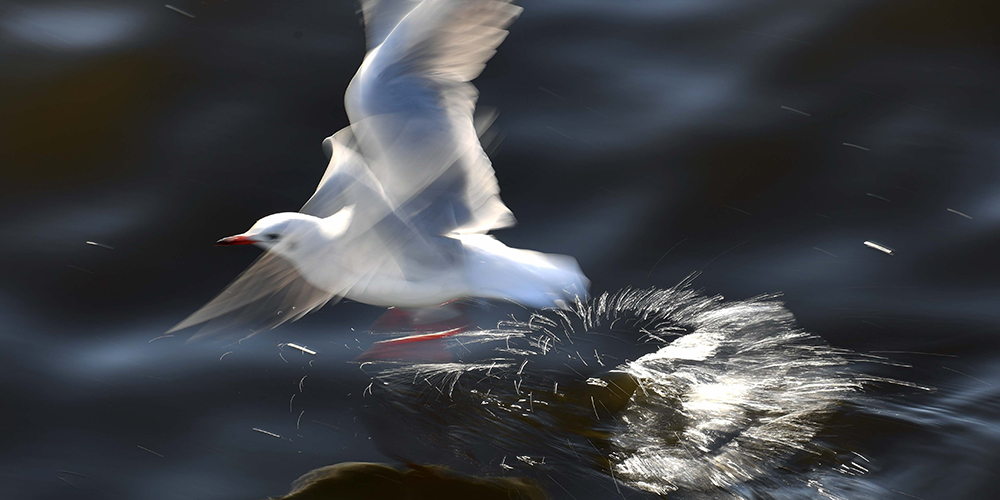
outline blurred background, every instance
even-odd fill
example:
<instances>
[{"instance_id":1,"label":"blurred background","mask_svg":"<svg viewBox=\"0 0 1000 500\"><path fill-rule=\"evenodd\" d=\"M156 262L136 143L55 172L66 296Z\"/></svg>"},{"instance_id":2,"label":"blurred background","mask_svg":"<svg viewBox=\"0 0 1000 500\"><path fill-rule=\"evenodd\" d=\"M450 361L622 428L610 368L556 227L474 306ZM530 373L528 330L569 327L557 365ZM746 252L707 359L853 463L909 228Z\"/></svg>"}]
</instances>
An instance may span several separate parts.
<instances>
[{"instance_id":1,"label":"blurred background","mask_svg":"<svg viewBox=\"0 0 1000 500\"><path fill-rule=\"evenodd\" d=\"M904 365L892 375L936 389L910 397L905 426L873 427L856 444L872 464L865 483L876 498L983 499L1000 494L1000 347L1000 37L994 5L984 1L877 0L751 1L713 0L524 0L524 12L477 83L481 106L495 106L502 138L492 155L504 198L520 224L496 235L508 245L576 256L597 293L626 287L671 286L698 270L695 287L736 300L778 291L801 325L836 347L890 355ZM254 248L214 248L215 239L243 231L264 214L299 209L325 171L321 139L347 125L342 94L365 54L363 30L354 0L250 0L88 1L8 0L0 4L0 190L0 396L0 496L7 498L257 498L283 494L299 473L341 461L388 461L354 413L368 379L347 361L372 342L363 330L383 311L345 302L234 346L184 345L184 334L162 338L163 332L215 295L260 253ZM316 358L276 346L291 341L319 351ZM866 240L895 250L892 255L864 245Z\"/></svg>"}]
</instances>

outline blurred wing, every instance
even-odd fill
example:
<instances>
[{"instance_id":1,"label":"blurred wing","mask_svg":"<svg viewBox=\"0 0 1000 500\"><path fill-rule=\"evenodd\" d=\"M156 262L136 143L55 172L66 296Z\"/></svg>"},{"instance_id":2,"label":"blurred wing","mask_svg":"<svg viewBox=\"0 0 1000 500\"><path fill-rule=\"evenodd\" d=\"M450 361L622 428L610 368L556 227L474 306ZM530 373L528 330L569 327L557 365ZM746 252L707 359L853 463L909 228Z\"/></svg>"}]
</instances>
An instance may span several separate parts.
<instances>
[{"instance_id":1,"label":"blurred wing","mask_svg":"<svg viewBox=\"0 0 1000 500\"><path fill-rule=\"evenodd\" d=\"M192 339L236 328L251 328L253 333L295 320L342 294L358 283L370 280L376 271L392 271L394 266L390 259L390 250L399 246L382 238L386 231L374 229L384 227L379 221L391 213L378 183L354 148L354 140L349 127L326 139L322 145L330 163L314 194L302 208L302 212L320 217L341 216L349 218L348 235L351 241L341 249L334 249L336 260L330 260L317 256L317 262L341 267L338 282L323 284L333 290L324 290L310 284L291 262L273 253L265 253L214 299L170 330L172 332L208 322Z\"/></svg>"},{"instance_id":2,"label":"blurred wing","mask_svg":"<svg viewBox=\"0 0 1000 500\"><path fill-rule=\"evenodd\" d=\"M392 208L378 180L372 173L358 149L350 126L325 139L322 145L330 163L314 194L299 212L326 218L348 207L353 207L350 225L337 249L336 262L343 267L345 277L352 275L357 282L349 283L345 281L340 287L363 286L376 269L380 275L395 274L411 279L423 278L447 265L454 245L417 230L413 225L401 219Z\"/></svg>"},{"instance_id":3,"label":"blurred wing","mask_svg":"<svg viewBox=\"0 0 1000 500\"><path fill-rule=\"evenodd\" d=\"M272 253L266 253L259 258L214 299L167 332L173 332L212 321L194 336L191 340L238 326L253 327L251 335L287 322L296 320L309 312L321 307L334 298L335 294L314 287L304 279L290 262Z\"/></svg>"},{"instance_id":4,"label":"blurred wing","mask_svg":"<svg viewBox=\"0 0 1000 500\"><path fill-rule=\"evenodd\" d=\"M421 0L361 0L361 6L365 27L368 51L380 45L398 23L405 16L415 7L419 4Z\"/></svg>"},{"instance_id":5,"label":"blurred wing","mask_svg":"<svg viewBox=\"0 0 1000 500\"><path fill-rule=\"evenodd\" d=\"M506 1L490 0L425 0L406 15L378 47L369 54L348 90L345 102L362 153L400 216L427 234L476 233L509 226L514 223L513 216L500 199L495 172L479 141L473 119L477 91L469 81L478 76L507 34L506 28L522 10Z\"/></svg>"},{"instance_id":6,"label":"blurred wing","mask_svg":"<svg viewBox=\"0 0 1000 500\"><path fill-rule=\"evenodd\" d=\"M323 149L329 161L328 167L314 193L299 212L321 217L328 217L351 205L364 206L366 209L356 211L352 226L370 228L373 223L392 211L381 185L369 169L364 159L357 150L357 145L351 127L346 127L323 141Z\"/></svg>"},{"instance_id":7,"label":"blurred wing","mask_svg":"<svg viewBox=\"0 0 1000 500\"><path fill-rule=\"evenodd\" d=\"M197 338L234 327L251 327L257 331L275 327L285 322L294 320L330 301L337 294L312 286L290 262L272 253L265 253L214 299L170 330L171 332L212 321L192 338ZM357 203L360 199L371 198L382 191L362 160L351 146L354 142L349 126L326 139L322 145L330 163L314 194L302 208L302 212L321 217L331 216ZM347 289L352 284L346 279L338 288ZM374 223L367 221L368 228Z\"/></svg>"}]
</instances>

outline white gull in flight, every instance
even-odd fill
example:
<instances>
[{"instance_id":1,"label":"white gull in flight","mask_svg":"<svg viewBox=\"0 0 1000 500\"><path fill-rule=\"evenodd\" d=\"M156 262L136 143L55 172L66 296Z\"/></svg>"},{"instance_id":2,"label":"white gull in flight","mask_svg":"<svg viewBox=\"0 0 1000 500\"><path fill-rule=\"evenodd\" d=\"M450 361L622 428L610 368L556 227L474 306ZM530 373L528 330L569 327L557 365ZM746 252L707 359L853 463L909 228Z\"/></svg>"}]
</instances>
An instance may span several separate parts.
<instances>
[{"instance_id":1,"label":"white gull in flight","mask_svg":"<svg viewBox=\"0 0 1000 500\"><path fill-rule=\"evenodd\" d=\"M273 327L303 315L338 297L378 306L410 308L432 307L462 297L506 299L535 308L559 306L586 295L588 282L573 258L511 248L486 233L515 223L512 214L499 198L499 188L491 163L481 145L473 118L477 91L470 81L478 76L507 34L506 28L522 10L506 0L366 0L362 2L369 52L346 91L345 102L351 124L322 143L330 163L312 198L298 212L273 214L259 220L245 233L221 239L219 245L255 244L267 252L214 299L170 330L175 331L214 320L200 335L234 326Z\"/></svg>"}]
</instances>

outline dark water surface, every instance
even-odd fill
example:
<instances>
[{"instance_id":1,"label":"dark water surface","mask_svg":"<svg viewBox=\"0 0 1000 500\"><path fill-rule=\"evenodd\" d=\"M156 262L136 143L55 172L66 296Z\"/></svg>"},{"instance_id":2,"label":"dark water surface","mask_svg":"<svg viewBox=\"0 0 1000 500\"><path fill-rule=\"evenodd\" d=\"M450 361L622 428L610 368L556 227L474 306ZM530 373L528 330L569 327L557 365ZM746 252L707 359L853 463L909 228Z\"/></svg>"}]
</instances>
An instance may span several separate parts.
<instances>
[{"instance_id":1,"label":"dark water surface","mask_svg":"<svg viewBox=\"0 0 1000 500\"><path fill-rule=\"evenodd\" d=\"M1000 35L989 1L903 1L547 0L522 2L526 9L480 79L481 105L498 107L503 138L493 157L505 200L521 224L498 235L508 245L575 255L598 293L628 286L669 288L698 270L693 287L737 301L777 291L800 325L837 352L851 354L850 373L906 381L909 385L874 383L827 406L809 445L831 456L812 461L786 454L769 474L713 490L694 484L704 471L682 469L673 496L688 497L815 498L983 499L1000 497L1000 348ZM259 253L254 248L216 249L211 243L272 212L295 210L308 198L325 167L319 142L346 124L342 94L363 56L364 39L353 1L173 0L190 17L152 1L65 2L16 0L0 3L0 161L4 174L0 224L0 395L0 498L258 498L283 494L298 475L335 462L420 459L423 451L393 443L373 421L370 376L348 361L374 341L364 330L382 311L355 303L339 304L238 345L184 344L184 336L157 337L219 291ZM555 498L641 498L647 495L605 476L539 468L528 459L470 467L470 474L532 476ZM278 345L291 342L315 349L315 357ZM732 363L714 374L749 377ZM862 244L867 240L894 249L892 256ZM854 467L838 457L857 454Z\"/></svg>"}]
</instances>

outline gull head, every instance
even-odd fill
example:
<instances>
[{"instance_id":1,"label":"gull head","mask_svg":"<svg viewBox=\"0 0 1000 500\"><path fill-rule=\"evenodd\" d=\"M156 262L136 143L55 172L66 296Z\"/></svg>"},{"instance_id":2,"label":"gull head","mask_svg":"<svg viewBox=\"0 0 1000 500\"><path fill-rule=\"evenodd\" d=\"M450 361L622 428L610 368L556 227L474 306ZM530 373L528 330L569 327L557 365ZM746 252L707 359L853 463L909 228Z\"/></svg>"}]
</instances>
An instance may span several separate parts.
<instances>
[{"instance_id":1,"label":"gull head","mask_svg":"<svg viewBox=\"0 0 1000 500\"><path fill-rule=\"evenodd\" d=\"M301 213L291 212L272 214L260 219L248 230L244 233L220 239L215 244L220 246L243 245L251 244L293 259L299 254L316 250L318 247L330 245L345 232L350 221L353 207L349 207L329 217L323 218Z\"/></svg>"}]
</instances>

